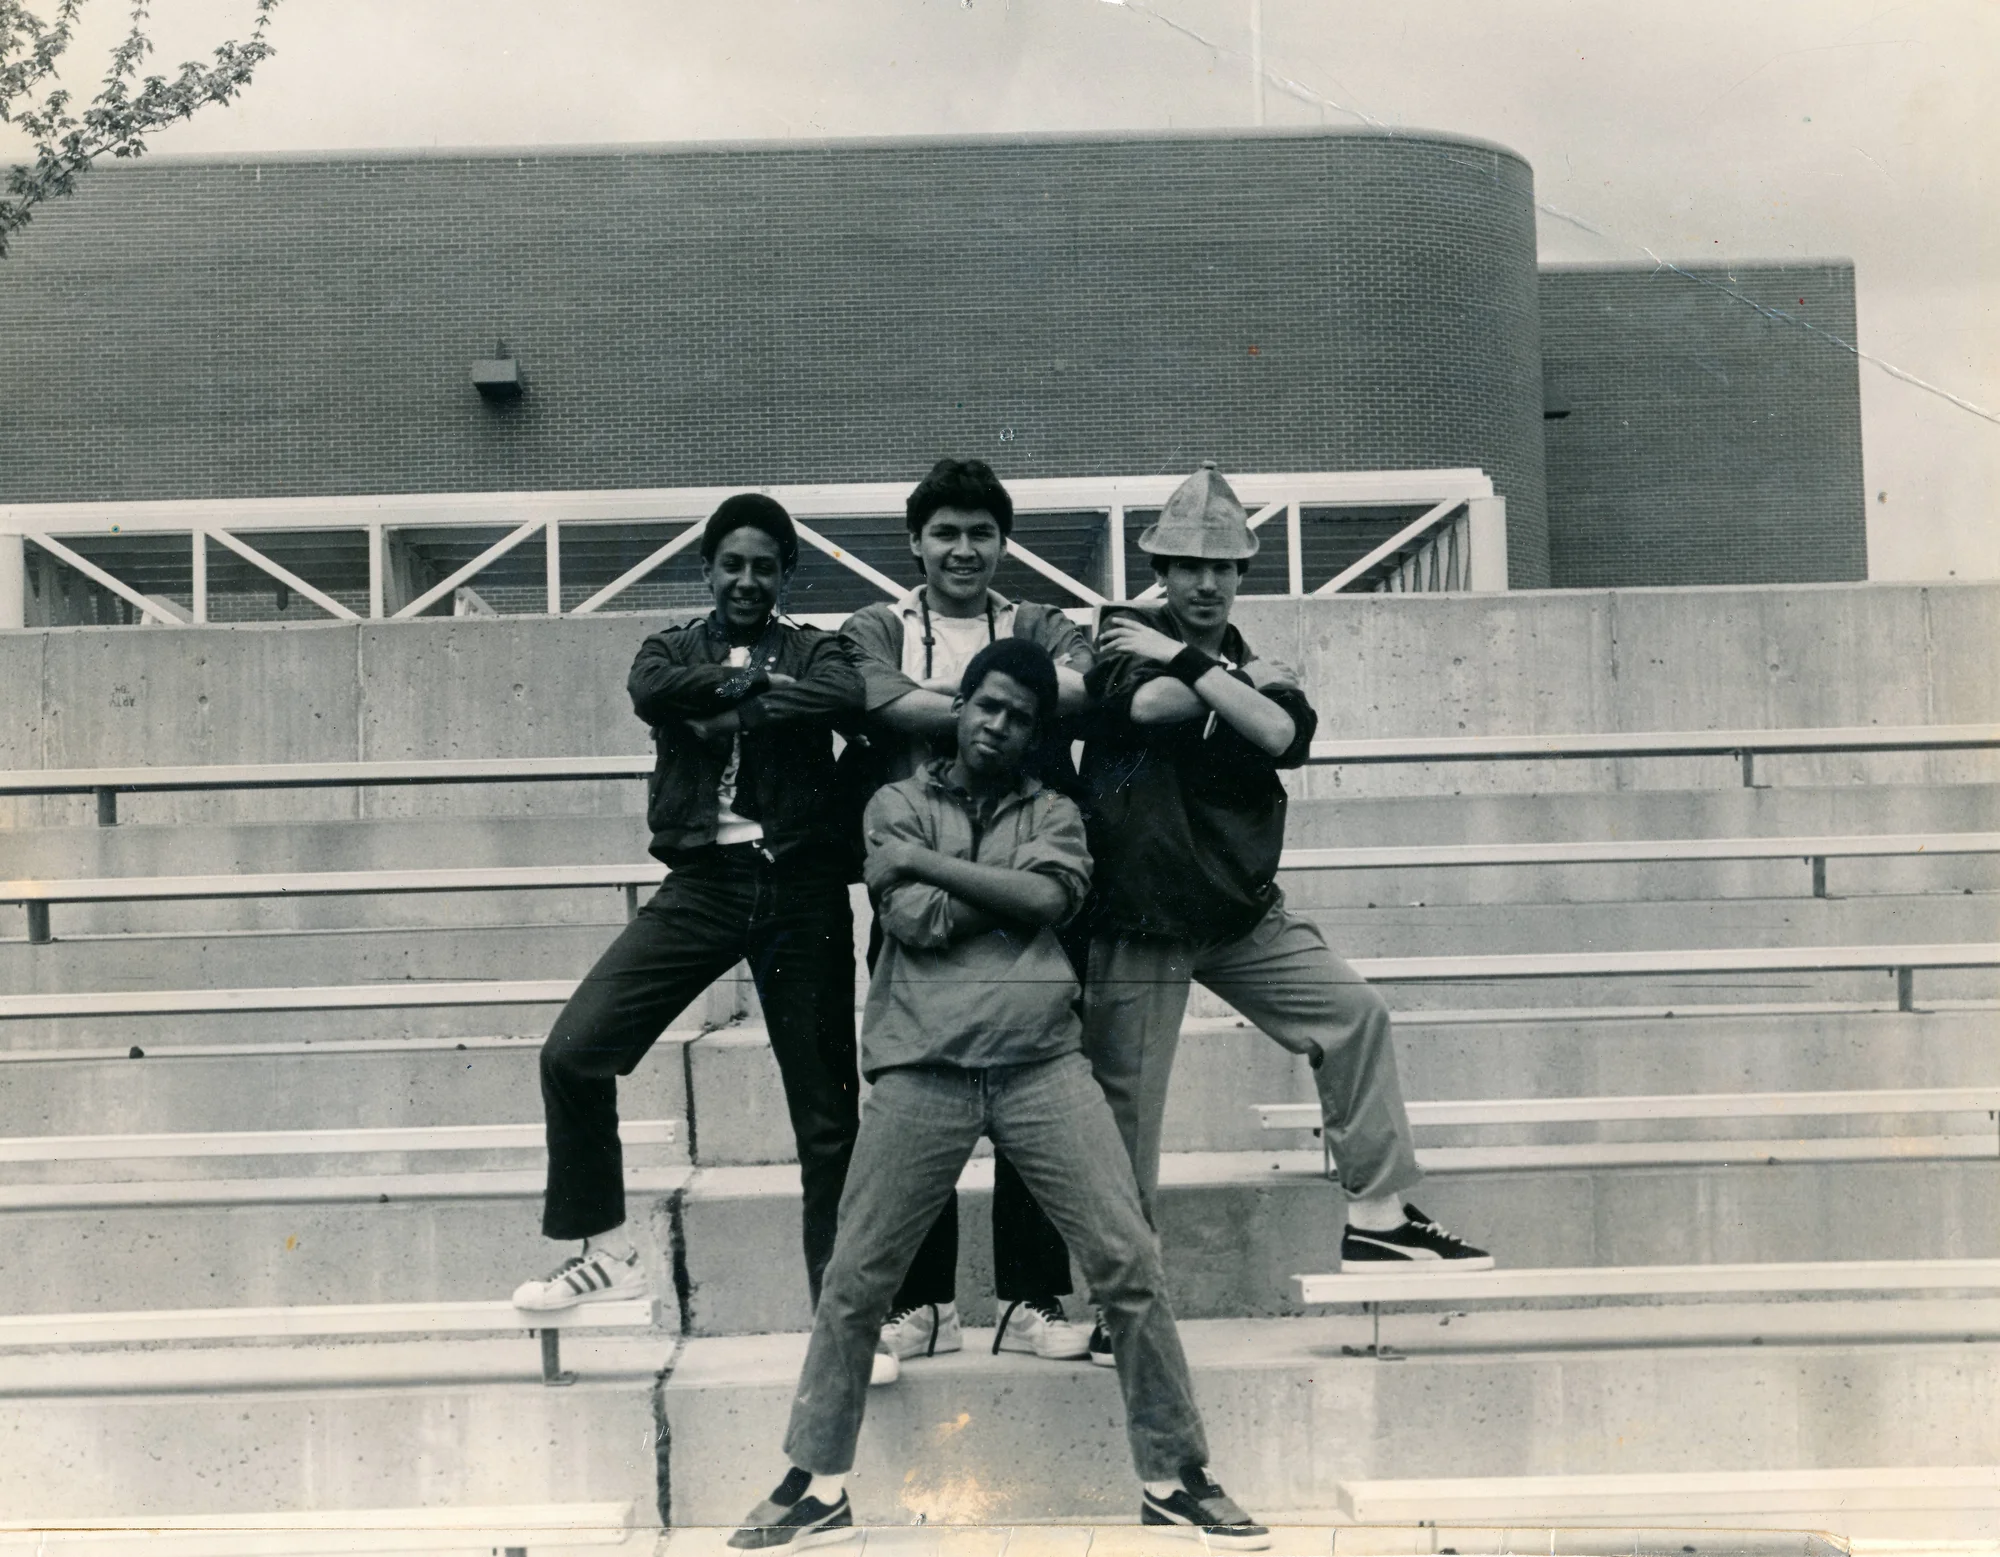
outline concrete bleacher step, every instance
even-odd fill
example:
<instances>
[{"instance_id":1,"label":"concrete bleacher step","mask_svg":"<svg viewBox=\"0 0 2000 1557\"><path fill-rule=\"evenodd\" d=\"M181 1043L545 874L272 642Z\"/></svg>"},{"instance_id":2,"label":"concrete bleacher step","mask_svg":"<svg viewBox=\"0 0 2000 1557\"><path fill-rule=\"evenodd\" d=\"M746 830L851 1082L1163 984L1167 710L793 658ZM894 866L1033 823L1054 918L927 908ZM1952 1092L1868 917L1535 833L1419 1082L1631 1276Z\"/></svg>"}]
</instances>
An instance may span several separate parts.
<instances>
[{"instance_id":1,"label":"concrete bleacher step","mask_svg":"<svg viewBox=\"0 0 2000 1557\"><path fill-rule=\"evenodd\" d=\"M1331 908L1472 907L1502 903L1637 903L1825 900L1854 901L1992 893L2000 888L2000 831L1826 837L1635 839L1286 849L1280 877L1295 902ZM657 861L635 863L478 866L21 879L0 879L0 907L12 905L30 942L350 931L617 925L661 882ZM868 918L867 897L855 886L849 900L857 921ZM1763 871L1763 875L1717 880L1716 871Z\"/></svg>"},{"instance_id":2,"label":"concrete bleacher step","mask_svg":"<svg viewBox=\"0 0 2000 1557\"><path fill-rule=\"evenodd\" d=\"M515 1171L9 1185L0 1186L0 1224L5 1230L9 1257L0 1264L0 1313L22 1315L153 1308L482 1300L506 1297L521 1281L547 1273L573 1247L544 1240L539 1233L544 1173L540 1168ZM672 1204L689 1177L684 1166L627 1169L628 1218L668 1329L676 1328ZM796 1241L780 1267L804 1286Z\"/></svg>"},{"instance_id":3,"label":"concrete bleacher step","mask_svg":"<svg viewBox=\"0 0 2000 1557\"><path fill-rule=\"evenodd\" d=\"M1549 1148L1540 1168L1484 1155L1439 1164L1412 1198L1447 1227L1494 1252L1502 1267L1628 1266L1797 1260L1883 1260L2000 1257L2000 1230L1989 1210L2000 1191L2000 1150L1980 1159L1932 1160L1892 1148L1867 1161L1782 1160L1783 1143L1743 1143L1730 1162L1580 1165ZM1163 1159L1158 1218L1168 1280L1177 1312L1192 1318L1299 1313L1295 1273L1334 1268L1345 1216L1344 1199L1322 1176L1318 1153L1174 1154ZM801 1283L771 1276L795 1268L799 1221L796 1169L781 1166L698 1169L679 1204L688 1333L705 1336L802 1329L810 1320ZM990 1162L974 1160L961 1178L959 1308L974 1322L991 1322Z\"/></svg>"},{"instance_id":4,"label":"concrete bleacher step","mask_svg":"<svg viewBox=\"0 0 2000 1557\"><path fill-rule=\"evenodd\" d=\"M542 1037L474 1035L464 1039L353 1038L309 1044L277 1035L290 1020L262 1018L274 1034L262 1042L154 1046L133 1058L128 1047L98 1050L0 1050L0 1136L470 1125L541 1117L537 1063ZM682 1122L681 1138L664 1154L685 1157L685 1046L694 1034L684 1031L663 1035L639 1069L619 1083L622 1116ZM0 1182L20 1182L22 1175L0 1164ZM237 1172L226 1160L217 1159L216 1172Z\"/></svg>"},{"instance_id":5,"label":"concrete bleacher step","mask_svg":"<svg viewBox=\"0 0 2000 1557\"><path fill-rule=\"evenodd\" d=\"M345 985L282 983L243 990L219 990L215 985L169 992L156 985L0 997L0 1053L100 1055L132 1050L252 1048L261 1043L330 1046L361 1041L460 1041L478 1038L545 1038L577 978L566 977L531 979L387 980ZM739 1021L756 997L740 968L713 983L670 1022L669 1032L689 1034ZM24 1016L9 1006L32 1002L36 1014Z\"/></svg>"},{"instance_id":6,"label":"concrete bleacher step","mask_svg":"<svg viewBox=\"0 0 2000 1557\"><path fill-rule=\"evenodd\" d=\"M1576 1017L1556 1009L1441 1022L1420 1013L1400 1018L1397 1029L1398 1068L1408 1099L1572 1096L1597 1092L1778 1092L1830 1087L1897 1088L2000 1085L1992 1042L2000 1007L1948 1011L1832 1010L1720 1013L1682 1017ZM1169 1093L1164 1135L1168 1151L1259 1151L1280 1144L1258 1122L1257 1105L1314 1097L1306 1064L1233 1013L1184 1021ZM706 1167L795 1161L778 1070L763 1025L754 1021L694 1038L685 1050L696 1159ZM1422 1143L1506 1144L1669 1135L1698 1139L1918 1134L1979 1128L1976 1118L1788 1119L1679 1121L1669 1130L1633 1125L1422 1129Z\"/></svg>"},{"instance_id":7,"label":"concrete bleacher step","mask_svg":"<svg viewBox=\"0 0 2000 1557\"><path fill-rule=\"evenodd\" d=\"M654 1383L673 1353L667 1336L576 1333L564 1341L561 1361L577 1380L563 1389L543 1383L536 1344L525 1336L77 1350L7 1356L0 1364L0 1504L14 1521L79 1521L95 1514L116 1517L259 1514L272 1509L323 1512L613 1501L631 1504L638 1527L658 1520Z\"/></svg>"},{"instance_id":8,"label":"concrete bleacher step","mask_svg":"<svg viewBox=\"0 0 2000 1557\"><path fill-rule=\"evenodd\" d=\"M1801 1006L1694 1011L1672 1016L1589 1016L1554 1010L1495 1013L1398 1013L1398 1065L1411 1098L1550 1097L1596 1093L1748 1092L1987 1085L2000 1080L1991 1038L2000 1022L2000 1005L1909 1011ZM1839 1134L1827 1121L1814 1121L1812 1134ZM1484 1140L1516 1139L1515 1135L1487 1132Z\"/></svg>"},{"instance_id":9,"label":"concrete bleacher step","mask_svg":"<svg viewBox=\"0 0 2000 1557\"><path fill-rule=\"evenodd\" d=\"M1658 902L1512 902L1489 904L1378 903L1374 908L1319 903L1311 887L1323 878L1316 875L1285 894L1290 907L1313 918L1341 953L1356 956L1470 954L1684 947L1761 947L1985 940L2000 921L2000 897L1987 893L1876 894L1864 897L1741 899Z\"/></svg>"},{"instance_id":10,"label":"concrete bleacher step","mask_svg":"<svg viewBox=\"0 0 2000 1557\"><path fill-rule=\"evenodd\" d=\"M167 1048L254 1047L264 1042L322 1045L358 1040L393 1041L406 1039L455 1041L491 1037L544 1039L562 1008L560 998L543 1003L497 1003L447 1006L387 1005L361 1012L345 1009L147 1014L96 1013L0 1020L0 1054L10 1050L41 1054L65 1051L93 1054L126 1053L135 1046L149 1056ZM709 1019L701 1001L676 1025L696 1031Z\"/></svg>"},{"instance_id":11,"label":"concrete bleacher step","mask_svg":"<svg viewBox=\"0 0 2000 1557\"><path fill-rule=\"evenodd\" d=\"M496 806L484 814L420 816L386 814L315 816L304 806L270 821L222 821L197 818L171 823L124 820L111 828L93 825L86 806L75 823L17 827L9 831L12 875L40 877L190 874L221 869L237 872L552 863L615 863L644 858L648 839L643 818L643 795L636 786L630 813ZM269 803L283 805L282 793Z\"/></svg>"},{"instance_id":12,"label":"concrete bleacher step","mask_svg":"<svg viewBox=\"0 0 2000 1557\"><path fill-rule=\"evenodd\" d=\"M1434 1557L1440 1552L1499 1553L1538 1557L1682 1557L1690 1543L1709 1557L1994 1557L2000 1542L1904 1542L1866 1537L1835 1536L1799 1529L1597 1528L1583 1531L1528 1527L1488 1532L1429 1526L1364 1526L1340 1523L1336 1516L1315 1511L1267 1517L1274 1551L1299 1557ZM845 1550L857 1557L927 1557L943 1548L961 1557L1188 1557L1190 1539L1178 1529L1142 1526L1131 1515L1123 1522L1050 1522L940 1526L925 1524L863 1526ZM729 1527L702 1526L663 1530L655 1557L728 1557Z\"/></svg>"},{"instance_id":13,"label":"concrete bleacher step","mask_svg":"<svg viewBox=\"0 0 2000 1557\"><path fill-rule=\"evenodd\" d=\"M1980 1085L1996 1080L1990 1041L1996 1008L1915 1012L1802 1008L1657 1017L1574 1016L1563 1011L1404 1015L1398 1029L1399 1064L1409 1097L1563 1096L1589 1092L1783 1091L1830 1084L1860 1088ZM136 1058L126 1049L0 1050L0 1135L479 1123L532 1117L540 1104L534 1064L540 1036L299 1040L268 1035L289 1030L301 1013L244 1016L266 1030L262 1041L153 1046ZM626 1117L684 1118L683 1075L692 1080L698 1159L709 1166L792 1160L792 1140L776 1066L761 1025L748 1024L707 1034L669 1033L619 1090ZM1166 1121L1169 1150L1262 1150L1273 1144L1253 1113L1259 1103L1311 1097L1302 1064L1235 1016L1189 1020L1184 1029ZM1712 1121L1694 1135L1918 1133L1941 1121ZM1499 1143L1633 1135L1638 1129L1423 1131L1422 1140ZM359 1025L380 1013L331 1013Z\"/></svg>"},{"instance_id":14,"label":"concrete bleacher step","mask_svg":"<svg viewBox=\"0 0 2000 1557\"><path fill-rule=\"evenodd\" d=\"M1730 1264L1600 1266L1563 1269L1514 1267L1482 1271L1428 1270L1375 1266L1294 1277L1296 1287L1306 1305L1401 1304L1448 1307L1459 1302L1530 1302L1624 1298L1667 1302L1683 1298L1768 1293L1794 1298L1818 1297L1830 1293L1863 1293L1873 1296L1944 1292L1985 1297L2000 1296L2000 1259L1950 1260L1893 1259L1873 1261L1795 1261Z\"/></svg>"},{"instance_id":15,"label":"concrete bleacher step","mask_svg":"<svg viewBox=\"0 0 2000 1557\"><path fill-rule=\"evenodd\" d=\"M59 938L47 944L0 944L0 979L16 991L273 986L294 983L340 985L403 980L578 978L624 926L622 912L616 922L583 925L373 926L321 931L170 932L151 935Z\"/></svg>"},{"instance_id":16,"label":"concrete bleacher step","mask_svg":"<svg viewBox=\"0 0 2000 1557\"><path fill-rule=\"evenodd\" d=\"M1647 1141L1631 1143L1636 1151L1653 1142L1725 1122L1736 1125L1741 1136L1768 1131L1772 1125L1875 1121L1869 1130L1846 1132L1837 1137L1807 1136L1830 1150L1844 1145L1858 1151L1869 1138L1904 1138L1889 1122L1907 1119L1928 1122L1934 1136L1953 1129L1970 1136L1968 1125L2000 1116L2000 1084L1961 1088L1672 1094L1549 1095L1519 1098L1410 1101L1406 1109L1414 1132L1431 1135L1457 1134L1471 1143L1487 1130L1502 1129L1519 1134L1543 1126L1585 1126L1596 1132L1622 1126L1645 1127ZM1323 1133L1323 1109L1317 1102L1260 1104L1255 1109L1265 1130L1278 1134ZM1981 1145L1991 1130L1980 1130Z\"/></svg>"},{"instance_id":17,"label":"concrete bleacher step","mask_svg":"<svg viewBox=\"0 0 2000 1557\"><path fill-rule=\"evenodd\" d=\"M2000 1536L2000 1465L1896 1466L1724 1471L1343 1481L1339 1488L1339 1513L1359 1524L1382 1525L1424 1522L1440 1527L1500 1529L1525 1525L1569 1526L1650 1524L1700 1527L1779 1526L1828 1530L1852 1535L1862 1528L1909 1538L1950 1528L1961 1539ZM1458 1550L1486 1549L1459 1543Z\"/></svg>"},{"instance_id":18,"label":"concrete bleacher step","mask_svg":"<svg viewBox=\"0 0 2000 1557\"><path fill-rule=\"evenodd\" d=\"M1890 834L1911 831L1978 832L2000 826L2000 788L1988 785L1900 785L1882 784L1717 790L1671 788L1562 793L1294 799L1288 811L1287 842L1290 848L1549 842L1577 839L1612 840ZM1811 893L1811 872L1803 860L1476 868L1416 868L1318 873L1313 879L1321 901L1331 903L1688 900L1716 898L1791 898ZM1922 858L1829 862L1828 885L1831 893L1919 893L2000 887L2000 860L1970 856L1948 861ZM1288 887L1307 878L1287 873Z\"/></svg>"},{"instance_id":19,"label":"concrete bleacher step","mask_svg":"<svg viewBox=\"0 0 2000 1557\"><path fill-rule=\"evenodd\" d=\"M1508 904L1364 909L1302 906L1344 956L1364 958L1975 943L2000 935L2000 899L1992 895L1931 895L1827 900L1593 904ZM296 983L305 967L314 986L489 979L575 979L586 971L618 931L615 925L517 925L121 936L0 943L0 984L20 993L277 987ZM1557 973L1535 979L1457 980L1445 986L1384 980L1406 1006L1643 1003L1688 999L1692 991L1736 990L1732 998L1879 999L1888 976L1874 968L1848 972L1660 971L1604 977ZM1927 971L1919 986L1925 1000L2000 995L2000 976L1992 969ZM124 1019L85 1014L62 1024L70 1042L84 1042ZM1195 1015L1214 1015L1205 992L1196 996ZM14 1044L52 1041L9 1033Z\"/></svg>"},{"instance_id":20,"label":"concrete bleacher step","mask_svg":"<svg viewBox=\"0 0 2000 1557\"><path fill-rule=\"evenodd\" d=\"M1318 924L1335 950L1352 959L1445 955L1463 956L1617 952L1707 948L1797 948L1986 941L2000 929L2000 900L1990 895L1931 895L1820 900L1748 900L1659 903L1529 903L1362 908L1292 905ZM1668 1005L1693 999L1706 1002L1792 999L1863 1000L1880 999L1896 986L1886 973L1872 969L1849 971L1747 972L1677 970L1610 976L1554 975L1535 979L1455 980L1448 984L1398 982L1391 973L1376 976L1396 1006L1412 1008L1585 1004ZM1925 971L1915 985L1919 1002L2000 996L2000 977L1991 969ZM1196 1015L1221 1014L1205 990L1189 1006Z\"/></svg>"},{"instance_id":21,"label":"concrete bleacher step","mask_svg":"<svg viewBox=\"0 0 2000 1557\"><path fill-rule=\"evenodd\" d=\"M1707 1309L1686 1330L1664 1324L1661 1311L1626 1312L1581 1334L1572 1314L1473 1314L1427 1330L1455 1338L1450 1349L1392 1361L1343 1354L1368 1340L1362 1319L1191 1321L1182 1326L1218 1476L1239 1500L1261 1515L1336 1508L1343 1483L1380 1479L2000 1463L2000 1420L1980 1405L2000 1382L1994 1306L1925 1316L1891 1304L1879 1322L1910 1337L1855 1344L1849 1305L1770 1304L1734 1308L1732 1345ZM1135 1500L1116 1383L1107 1370L986 1351L988 1336L971 1331L961 1353L909 1363L894 1389L871 1391L852 1491L863 1522L1130 1518ZM674 1524L733 1523L770 1482L806 1339L799 1335L688 1341L663 1389Z\"/></svg>"},{"instance_id":22,"label":"concrete bleacher step","mask_svg":"<svg viewBox=\"0 0 2000 1557\"><path fill-rule=\"evenodd\" d=\"M1334 773L1315 773L1308 783L1329 788L1324 796L1295 793L1288 812L1288 841L1295 847L1525 841L1589 838L1710 837L1988 830L2000 827L2000 785L1972 783L1892 783L1716 789L1669 786L1544 793L1372 796L1333 791ZM54 878L240 872L570 863L618 863L643 859L646 843L639 786L634 785L625 814L584 814L550 810L547 790L532 808L496 805L490 815L322 819L229 823L196 820L173 825L130 822L107 828L90 825L85 801L74 825L23 827L9 831L10 875ZM1672 866L1621 875L1618 866L1566 871L1551 898L1646 896L1649 878L1673 896L1754 895L1760 882L1780 896L1803 890L1800 869L1730 866L1684 871L1691 891L1675 889ZM1891 890L1923 890L1940 879L1929 861L1870 863L1865 879ZM1507 870L1453 873L1476 902L1509 891ZM417 898L405 906L449 923L453 912L484 912L480 898L454 909ZM301 924L351 922L309 917L327 904L272 905ZM139 910L105 908L92 928L111 928ZM213 920L181 917L160 923L242 924L231 909ZM509 900L525 911L546 894L523 894ZM1992 862L1965 861L1966 867L1991 871ZM1425 901L1450 900L1426 890Z\"/></svg>"},{"instance_id":23,"label":"concrete bleacher step","mask_svg":"<svg viewBox=\"0 0 2000 1557\"><path fill-rule=\"evenodd\" d=\"M88 1554L92 1557L339 1557L349 1553L383 1557L490 1557L500 1550L523 1557L567 1557L571 1552L651 1554L657 1541L653 1530L634 1530L630 1503L606 1502L468 1508L319 1511L277 1510L251 1514L160 1516L121 1519L105 1516L70 1522L0 1520L0 1551Z\"/></svg>"},{"instance_id":24,"label":"concrete bleacher step","mask_svg":"<svg viewBox=\"0 0 2000 1557\"><path fill-rule=\"evenodd\" d=\"M1296 846L1329 847L1361 843L1410 844L1555 840L1569 838L1704 837L1985 830L2000 825L2000 785L1977 781L1760 784L1755 788L1698 786L1685 781L1641 784L1611 784L1595 789L1541 788L1421 794L1354 793L1338 768L1312 770L1287 807L1287 841Z\"/></svg>"},{"instance_id":25,"label":"concrete bleacher step","mask_svg":"<svg viewBox=\"0 0 2000 1557\"><path fill-rule=\"evenodd\" d=\"M0 1350L19 1351L88 1347L158 1345L207 1342L290 1341L392 1336L434 1337L532 1332L547 1329L565 1333L607 1330L642 1331L655 1329L654 1305L649 1299L635 1298L584 1305L549 1314L528 1313L505 1300L450 1303L407 1303L170 1309L0 1316Z\"/></svg>"},{"instance_id":26,"label":"concrete bleacher step","mask_svg":"<svg viewBox=\"0 0 2000 1557\"><path fill-rule=\"evenodd\" d=\"M1338 873L1300 873L1286 889L1289 906L1318 922L1336 948L1351 956L1392 956L1659 947L1830 945L1987 940L2000 920L2000 895L1990 892L1883 893L1822 899L1789 897L1679 901L1432 903L1408 895L1363 905L1324 901L1320 888ZM342 983L382 977L436 978L490 976L503 967L514 977L559 976L580 956L582 971L626 922L622 907L587 923L394 924L373 913L364 924L336 929L251 928L221 931L182 928L135 934L68 934L40 946L19 938L0 941L0 970L14 977L13 988L185 987L190 984L251 985L273 982L262 970L296 964L300 948L312 948L317 982Z\"/></svg>"}]
</instances>

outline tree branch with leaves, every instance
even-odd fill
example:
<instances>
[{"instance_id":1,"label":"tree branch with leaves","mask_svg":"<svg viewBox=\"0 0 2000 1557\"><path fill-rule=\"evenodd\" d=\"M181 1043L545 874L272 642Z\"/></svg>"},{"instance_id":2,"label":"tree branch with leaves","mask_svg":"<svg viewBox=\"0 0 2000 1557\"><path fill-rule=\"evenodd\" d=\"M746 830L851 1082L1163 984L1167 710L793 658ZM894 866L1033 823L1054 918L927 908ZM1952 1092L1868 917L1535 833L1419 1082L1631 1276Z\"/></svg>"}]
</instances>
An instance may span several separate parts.
<instances>
[{"instance_id":1,"label":"tree branch with leaves","mask_svg":"<svg viewBox=\"0 0 2000 1557\"><path fill-rule=\"evenodd\" d=\"M267 33L279 0L254 0L255 17L248 39L226 41L213 50L213 63L184 61L176 75L139 75L152 51L147 0L131 0L126 34L113 50L95 97L79 109L75 95L63 85L60 67L74 40L85 0L58 0L53 10L33 11L17 0L0 0L0 123L16 126L33 145L32 161L9 166L0 200L0 258L7 254L11 238L31 221L37 205L72 193L78 179L98 157L135 158L145 153L147 137L209 105L231 102L249 83L256 68L274 52Z\"/></svg>"}]
</instances>

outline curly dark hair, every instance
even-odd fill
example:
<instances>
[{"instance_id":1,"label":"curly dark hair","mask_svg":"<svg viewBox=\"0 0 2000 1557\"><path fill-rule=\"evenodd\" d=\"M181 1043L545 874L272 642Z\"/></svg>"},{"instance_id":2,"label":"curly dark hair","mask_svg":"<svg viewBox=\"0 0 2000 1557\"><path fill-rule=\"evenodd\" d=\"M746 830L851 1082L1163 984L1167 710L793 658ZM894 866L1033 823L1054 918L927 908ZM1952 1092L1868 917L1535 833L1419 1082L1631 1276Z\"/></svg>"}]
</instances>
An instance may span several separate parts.
<instances>
[{"instance_id":1,"label":"curly dark hair","mask_svg":"<svg viewBox=\"0 0 2000 1557\"><path fill-rule=\"evenodd\" d=\"M947 457L938 461L912 492L906 502L906 522L910 535L918 535L935 511L947 507L991 514L1004 538L1012 533L1014 514L1012 499L989 465L980 459L962 460Z\"/></svg>"},{"instance_id":2,"label":"curly dark hair","mask_svg":"<svg viewBox=\"0 0 2000 1557\"><path fill-rule=\"evenodd\" d=\"M698 551L704 563L712 563L723 539L738 528L757 529L769 536L779 548L782 568L788 572L796 566L799 554L799 542L791 517L776 500L760 493L740 493L725 499L706 522Z\"/></svg>"},{"instance_id":3,"label":"curly dark hair","mask_svg":"<svg viewBox=\"0 0 2000 1557\"><path fill-rule=\"evenodd\" d=\"M1030 640L1011 636L997 639L980 649L967 666L961 679L960 696L969 699L977 692L989 674L1000 673L1012 678L1036 697L1041 721L1053 719L1057 711L1059 685L1053 660L1046 649Z\"/></svg>"}]
</instances>

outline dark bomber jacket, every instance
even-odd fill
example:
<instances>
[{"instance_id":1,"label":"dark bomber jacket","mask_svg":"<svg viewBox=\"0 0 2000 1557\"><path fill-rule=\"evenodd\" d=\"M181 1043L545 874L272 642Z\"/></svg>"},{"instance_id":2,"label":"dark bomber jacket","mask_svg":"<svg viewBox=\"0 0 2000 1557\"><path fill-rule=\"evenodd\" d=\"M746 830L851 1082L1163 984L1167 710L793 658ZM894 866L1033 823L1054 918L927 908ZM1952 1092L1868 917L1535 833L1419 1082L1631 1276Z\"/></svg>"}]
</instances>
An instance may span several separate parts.
<instances>
[{"instance_id":1,"label":"dark bomber jacket","mask_svg":"<svg viewBox=\"0 0 2000 1557\"><path fill-rule=\"evenodd\" d=\"M714 616L646 638L627 681L635 713L653 728L658 760L649 784L647 816L653 855L671 867L715 842L718 825L718 788L731 751L728 741L702 741L682 721L735 709L743 727L734 811L763 825L765 849L775 860L850 869L850 847L834 817L832 732L837 721L858 714L864 700L861 675L839 635L773 619L752 649L749 667L728 667L729 644L719 621ZM772 670L796 678L795 686L772 685Z\"/></svg>"},{"instance_id":2,"label":"dark bomber jacket","mask_svg":"<svg viewBox=\"0 0 2000 1557\"><path fill-rule=\"evenodd\" d=\"M1157 936L1204 945L1232 939L1252 929L1277 899L1276 873L1283 846L1286 794L1276 772L1305 762L1318 719L1299 689L1278 684L1263 691L1292 718L1296 734L1287 752L1274 759L1217 717L1164 725L1137 725L1130 720L1131 699L1143 684L1167 673L1165 667L1124 654L1101 658L1085 682L1097 703L1082 765L1090 851L1096 863L1094 890L1086 911L1093 933ZM1222 656L1236 675L1256 656L1233 625L1223 639ZM1183 637L1169 610L1128 610L1173 638Z\"/></svg>"}]
</instances>

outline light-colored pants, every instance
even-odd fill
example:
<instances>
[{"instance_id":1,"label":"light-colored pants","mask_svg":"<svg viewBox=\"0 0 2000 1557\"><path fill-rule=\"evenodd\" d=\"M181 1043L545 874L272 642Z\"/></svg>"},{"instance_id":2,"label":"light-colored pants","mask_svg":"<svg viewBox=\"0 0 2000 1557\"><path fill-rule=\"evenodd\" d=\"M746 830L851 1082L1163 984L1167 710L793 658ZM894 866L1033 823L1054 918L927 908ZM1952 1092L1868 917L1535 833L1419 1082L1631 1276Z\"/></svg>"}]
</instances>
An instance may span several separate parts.
<instances>
[{"instance_id":1,"label":"light-colored pants","mask_svg":"<svg viewBox=\"0 0 2000 1557\"><path fill-rule=\"evenodd\" d=\"M1409 1190L1421 1179L1397 1073L1388 1007L1358 973L1331 951L1316 924L1286 909L1281 896L1257 926L1234 940L1203 946L1168 939L1100 937L1091 942L1083 1007L1084 1047L1125 1139L1147 1214L1153 1216L1168 1086L1192 980L1198 980L1286 1049L1311 1056L1327 1146L1348 1197L1362 1200Z\"/></svg>"},{"instance_id":2,"label":"light-colored pants","mask_svg":"<svg viewBox=\"0 0 2000 1557\"><path fill-rule=\"evenodd\" d=\"M1005 1152L1082 1267L1112 1338L1133 1462L1141 1480L1166 1481L1208 1461L1207 1446L1178 1332L1164 1289L1158 1241L1144 1213L1107 1105L1082 1054L1072 1053L1051 1060L979 1070L938 1067L897 1068L879 1075L862 1109L859 1133L839 1210L839 1226L784 1444L792 1464L816 1474L841 1474L852 1468L877 1336L899 1283L983 1133Z\"/></svg>"}]
</instances>

